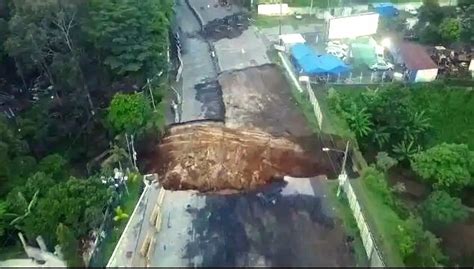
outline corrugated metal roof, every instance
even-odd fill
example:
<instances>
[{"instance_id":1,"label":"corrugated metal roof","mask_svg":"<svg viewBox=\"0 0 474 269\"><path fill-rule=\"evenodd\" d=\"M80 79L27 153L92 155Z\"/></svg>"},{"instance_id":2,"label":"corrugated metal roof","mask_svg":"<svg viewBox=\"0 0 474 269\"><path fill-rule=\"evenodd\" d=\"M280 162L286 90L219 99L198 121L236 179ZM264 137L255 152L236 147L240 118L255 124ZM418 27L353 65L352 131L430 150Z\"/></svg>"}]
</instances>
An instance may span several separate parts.
<instances>
[{"instance_id":1,"label":"corrugated metal roof","mask_svg":"<svg viewBox=\"0 0 474 269\"><path fill-rule=\"evenodd\" d=\"M400 55L407 68L413 70L433 69L438 68L424 48L420 45L410 42L404 42L400 44L399 49Z\"/></svg>"}]
</instances>

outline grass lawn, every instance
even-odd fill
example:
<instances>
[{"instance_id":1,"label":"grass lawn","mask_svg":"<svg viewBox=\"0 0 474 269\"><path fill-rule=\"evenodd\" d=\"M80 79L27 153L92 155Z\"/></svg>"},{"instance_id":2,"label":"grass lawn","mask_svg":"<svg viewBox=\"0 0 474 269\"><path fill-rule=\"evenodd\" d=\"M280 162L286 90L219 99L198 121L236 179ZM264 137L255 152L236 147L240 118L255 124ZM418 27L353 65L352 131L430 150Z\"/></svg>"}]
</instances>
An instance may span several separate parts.
<instances>
[{"instance_id":1,"label":"grass lawn","mask_svg":"<svg viewBox=\"0 0 474 269\"><path fill-rule=\"evenodd\" d=\"M391 207L385 204L383 200L360 180L353 180L351 183L356 194L362 210L375 239L377 245L382 253L384 261L387 266L404 266L404 264L397 245L399 233L398 230L398 226L402 221L402 220Z\"/></svg>"},{"instance_id":2,"label":"grass lawn","mask_svg":"<svg viewBox=\"0 0 474 269\"><path fill-rule=\"evenodd\" d=\"M342 222L346 234L354 238L353 244L354 250L354 254L356 261L356 266L361 267L365 267L369 265L367 257L357 225L356 221L349 206L347 199L343 196L338 197L336 196L338 185L338 181L327 181L327 190L328 198L336 213L336 215Z\"/></svg>"},{"instance_id":3,"label":"grass lawn","mask_svg":"<svg viewBox=\"0 0 474 269\"><path fill-rule=\"evenodd\" d=\"M282 25L290 25L294 27L292 28L298 29L298 26L303 25L305 25L315 23L322 23L325 21L314 18L316 17L305 16L304 15L302 19L296 19L296 17L294 16L283 16L281 17L282 23ZM254 25L259 28L266 28L277 27L279 26L280 18L279 16L268 16L256 15L255 14L254 19L255 20Z\"/></svg>"},{"instance_id":4,"label":"grass lawn","mask_svg":"<svg viewBox=\"0 0 474 269\"><path fill-rule=\"evenodd\" d=\"M105 266L110 258L124 230L128 220L122 220L121 222L117 223L114 222L114 227L107 236L102 243L101 247L102 249L100 254L102 258L98 262L101 266ZM128 185L129 195L124 194L120 205L123 211L130 216L132 213L140 197L143 183L140 176L139 176L133 180L129 180Z\"/></svg>"}]
</instances>

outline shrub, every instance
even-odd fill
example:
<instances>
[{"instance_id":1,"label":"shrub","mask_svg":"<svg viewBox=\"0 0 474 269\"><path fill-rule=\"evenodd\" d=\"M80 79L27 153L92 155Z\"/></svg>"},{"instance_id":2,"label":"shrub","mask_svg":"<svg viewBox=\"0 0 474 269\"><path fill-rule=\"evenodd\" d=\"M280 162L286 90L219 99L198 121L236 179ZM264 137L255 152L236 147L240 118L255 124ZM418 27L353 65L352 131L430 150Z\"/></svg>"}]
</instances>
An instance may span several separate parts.
<instances>
[{"instance_id":1,"label":"shrub","mask_svg":"<svg viewBox=\"0 0 474 269\"><path fill-rule=\"evenodd\" d=\"M387 205L392 206L393 204L392 194L390 189L385 178L384 173L378 170L372 166L368 166L363 172L362 179L366 185L374 191L378 195L383 199Z\"/></svg>"},{"instance_id":2,"label":"shrub","mask_svg":"<svg viewBox=\"0 0 474 269\"><path fill-rule=\"evenodd\" d=\"M473 167L473 160L472 162L473 153L469 151L467 145L461 144L451 144L443 143L426 150L413 155L411 160L411 164L414 171L426 181L432 183L435 188L444 190L459 191L465 187L471 185L473 181L471 174Z\"/></svg>"},{"instance_id":3,"label":"shrub","mask_svg":"<svg viewBox=\"0 0 474 269\"><path fill-rule=\"evenodd\" d=\"M379 152L376 156L376 164L377 168L381 169L382 171L386 172L392 167L398 164L398 161L395 159L389 156L388 153L384 152Z\"/></svg>"},{"instance_id":4,"label":"shrub","mask_svg":"<svg viewBox=\"0 0 474 269\"><path fill-rule=\"evenodd\" d=\"M459 221L463 221L468 217L468 213L466 209L462 204L460 199L455 197L451 197L447 192L441 191L435 191L429 195L429 196L423 203L421 207L423 216L426 223L433 227L437 227L447 225L454 222Z\"/></svg>"}]
</instances>

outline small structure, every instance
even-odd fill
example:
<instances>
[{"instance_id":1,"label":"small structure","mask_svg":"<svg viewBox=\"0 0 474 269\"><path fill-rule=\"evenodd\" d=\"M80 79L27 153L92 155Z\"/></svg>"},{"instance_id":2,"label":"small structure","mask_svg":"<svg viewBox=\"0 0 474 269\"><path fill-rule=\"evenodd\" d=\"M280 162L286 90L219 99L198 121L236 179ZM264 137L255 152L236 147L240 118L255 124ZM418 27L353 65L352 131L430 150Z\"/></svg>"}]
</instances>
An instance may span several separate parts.
<instances>
[{"instance_id":1,"label":"small structure","mask_svg":"<svg viewBox=\"0 0 474 269\"><path fill-rule=\"evenodd\" d=\"M469 70L471 73L471 75L474 79L474 59L473 59L470 61Z\"/></svg>"},{"instance_id":2,"label":"small structure","mask_svg":"<svg viewBox=\"0 0 474 269\"><path fill-rule=\"evenodd\" d=\"M327 74L336 75L347 72L351 69L343 61L336 57L332 55L326 54L322 55L315 52L312 48L305 44L297 44L291 47L291 59L298 71L302 74L310 76L319 75L325 75Z\"/></svg>"},{"instance_id":3,"label":"small structure","mask_svg":"<svg viewBox=\"0 0 474 269\"><path fill-rule=\"evenodd\" d=\"M281 40L282 44L285 48L285 52L289 52L291 47L294 45L299 43L304 44L306 41L302 35L300 34L287 34L283 35L280 35L279 38Z\"/></svg>"},{"instance_id":4,"label":"small structure","mask_svg":"<svg viewBox=\"0 0 474 269\"><path fill-rule=\"evenodd\" d=\"M381 17L390 18L398 15L399 13L398 9L391 3L379 3L375 4L371 4L374 9Z\"/></svg>"},{"instance_id":5,"label":"small structure","mask_svg":"<svg viewBox=\"0 0 474 269\"><path fill-rule=\"evenodd\" d=\"M410 42L403 42L396 46L391 51L396 63L406 66L405 75L410 82L429 82L435 80L437 76L438 72L438 67L433 61L425 49L420 45Z\"/></svg>"},{"instance_id":6,"label":"small structure","mask_svg":"<svg viewBox=\"0 0 474 269\"><path fill-rule=\"evenodd\" d=\"M377 55L379 54L383 55L383 49L376 42L373 38L369 37L358 37L355 41L351 43L351 47L350 56L354 65L359 66L371 66L377 62ZM381 52L380 49L381 48Z\"/></svg>"}]
</instances>

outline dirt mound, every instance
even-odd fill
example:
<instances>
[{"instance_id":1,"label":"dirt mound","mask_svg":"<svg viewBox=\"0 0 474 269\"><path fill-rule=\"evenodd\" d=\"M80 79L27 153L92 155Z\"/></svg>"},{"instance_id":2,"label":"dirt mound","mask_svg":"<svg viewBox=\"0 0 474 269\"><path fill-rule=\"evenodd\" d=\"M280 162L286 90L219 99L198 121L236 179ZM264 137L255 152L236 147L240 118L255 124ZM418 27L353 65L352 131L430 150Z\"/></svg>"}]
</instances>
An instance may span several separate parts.
<instances>
[{"instance_id":1,"label":"dirt mound","mask_svg":"<svg viewBox=\"0 0 474 269\"><path fill-rule=\"evenodd\" d=\"M228 16L221 19L216 19L206 24L201 34L205 38L210 40L215 41L225 38L231 39L237 37L242 34L242 32L248 29L250 22L248 14L244 13L241 13Z\"/></svg>"},{"instance_id":2,"label":"dirt mound","mask_svg":"<svg viewBox=\"0 0 474 269\"><path fill-rule=\"evenodd\" d=\"M324 158L320 152L303 149L300 145L284 137L275 137L267 133L249 129L229 129L218 123L200 122L172 127L152 155L148 157L149 165L145 169L152 173L158 173L163 186L168 189L196 189L204 192L229 189L236 190L250 190L270 182L275 178L279 178L287 175L297 177L307 177L330 173L330 166L321 161Z\"/></svg>"}]
</instances>

